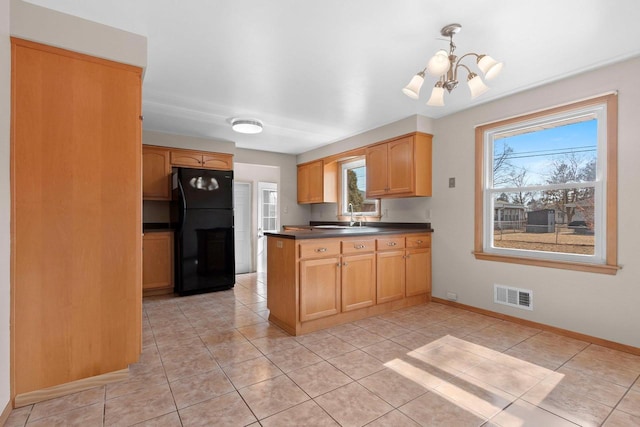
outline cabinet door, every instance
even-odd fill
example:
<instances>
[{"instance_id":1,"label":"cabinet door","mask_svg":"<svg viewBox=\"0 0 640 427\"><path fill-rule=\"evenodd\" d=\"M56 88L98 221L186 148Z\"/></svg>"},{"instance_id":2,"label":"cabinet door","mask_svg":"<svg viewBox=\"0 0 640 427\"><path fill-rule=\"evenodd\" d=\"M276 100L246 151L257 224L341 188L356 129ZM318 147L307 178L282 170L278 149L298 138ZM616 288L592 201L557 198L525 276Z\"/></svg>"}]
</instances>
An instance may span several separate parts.
<instances>
[{"instance_id":1,"label":"cabinet door","mask_svg":"<svg viewBox=\"0 0 640 427\"><path fill-rule=\"evenodd\" d=\"M372 252L367 254L342 256L341 275L342 301L342 312L371 306L375 304L376 282L375 269L375 257Z\"/></svg>"},{"instance_id":2,"label":"cabinet door","mask_svg":"<svg viewBox=\"0 0 640 427\"><path fill-rule=\"evenodd\" d=\"M198 153L177 151L171 151L170 161L172 166L178 166L198 168L202 167L202 154Z\"/></svg>"},{"instance_id":3,"label":"cabinet door","mask_svg":"<svg viewBox=\"0 0 640 427\"><path fill-rule=\"evenodd\" d=\"M170 185L170 178L171 170L169 150L161 148L149 147L143 147L143 199L148 200L171 200Z\"/></svg>"},{"instance_id":4,"label":"cabinet door","mask_svg":"<svg viewBox=\"0 0 640 427\"><path fill-rule=\"evenodd\" d=\"M405 250L397 251L377 252L377 303L379 304L395 300L404 298L405 292Z\"/></svg>"},{"instance_id":5,"label":"cabinet door","mask_svg":"<svg viewBox=\"0 0 640 427\"><path fill-rule=\"evenodd\" d=\"M386 194L387 188L387 144L380 144L366 149L366 180L367 184L366 189L366 196L369 198L380 196Z\"/></svg>"},{"instance_id":6,"label":"cabinet door","mask_svg":"<svg viewBox=\"0 0 640 427\"><path fill-rule=\"evenodd\" d=\"M300 320L302 322L336 314L340 311L340 278L339 257L331 257L329 258L304 260L300 261Z\"/></svg>"},{"instance_id":7,"label":"cabinet door","mask_svg":"<svg viewBox=\"0 0 640 427\"><path fill-rule=\"evenodd\" d=\"M308 194L309 184L309 169L308 165L302 165L297 167L297 202L300 204L306 203L310 203Z\"/></svg>"},{"instance_id":8,"label":"cabinet door","mask_svg":"<svg viewBox=\"0 0 640 427\"><path fill-rule=\"evenodd\" d=\"M407 297L431 292L431 257L430 248L425 249L417 249L407 250L406 259L406 295Z\"/></svg>"},{"instance_id":9,"label":"cabinet door","mask_svg":"<svg viewBox=\"0 0 640 427\"><path fill-rule=\"evenodd\" d=\"M221 170L233 170L233 156L228 154L210 154L202 153L202 167L210 169Z\"/></svg>"},{"instance_id":10,"label":"cabinet door","mask_svg":"<svg viewBox=\"0 0 640 427\"><path fill-rule=\"evenodd\" d=\"M414 192L415 186L414 149L414 138L411 136L388 143L387 178L388 189L387 194L391 194L410 193Z\"/></svg>"},{"instance_id":11,"label":"cabinet door","mask_svg":"<svg viewBox=\"0 0 640 427\"><path fill-rule=\"evenodd\" d=\"M324 201L324 188L323 165L323 161L317 161L308 165L309 172L308 173L308 201L311 203L320 203Z\"/></svg>"},{"instance_id":12,"label":"cabinet door","mask_svg":"<svg viewBox=\"0 0 640 427\"><path fill-rule=\"evenodd\" d=\"M174 283L173 266L173 232L153 232L144 234L143 243L143 290L163 288L173 288Z\"/></svg>"}]
</instances>

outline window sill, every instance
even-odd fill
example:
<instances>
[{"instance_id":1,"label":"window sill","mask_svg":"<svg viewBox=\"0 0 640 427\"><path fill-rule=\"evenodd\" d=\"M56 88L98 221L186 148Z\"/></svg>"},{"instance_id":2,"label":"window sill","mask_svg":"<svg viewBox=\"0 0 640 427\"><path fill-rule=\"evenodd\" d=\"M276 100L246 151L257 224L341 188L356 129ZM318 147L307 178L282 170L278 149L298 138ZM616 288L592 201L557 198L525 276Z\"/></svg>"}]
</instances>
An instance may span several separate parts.
<instances>
[{"instance_id":1,"label":"window sill","mask_svg":"<svg viewBox=\"0 0 640 427\"><path fill-rule=\"evenodd\" d=\"M614 275L622 268L616 265L594 264L577 263L573 262L557 261L538 259L519 257L500 255L491 254L483 252L473 252L475 258L481 260L502 262L552 268L571 270L603 274Z\"/></svg>"}]
</instances>

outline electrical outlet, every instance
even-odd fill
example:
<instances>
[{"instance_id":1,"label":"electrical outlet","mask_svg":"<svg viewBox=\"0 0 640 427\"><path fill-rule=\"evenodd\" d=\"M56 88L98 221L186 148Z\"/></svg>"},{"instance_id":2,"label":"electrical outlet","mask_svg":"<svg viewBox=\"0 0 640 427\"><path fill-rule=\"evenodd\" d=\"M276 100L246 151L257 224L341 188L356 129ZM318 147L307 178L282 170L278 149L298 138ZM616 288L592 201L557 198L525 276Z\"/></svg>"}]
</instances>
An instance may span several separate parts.
<instances>
[{"instance_id":1,"label":"electrical outlet","mask_svg":"<svg viewBox=\"0 0 640 427\"><path fill-rule=\"evenodd\" d=\"M430 209L426 209L425 214L425 220L431 220L431 211Z\"/></svg>"},{"instance_id":2,"label":"electrical outlet","mask_svg":"<svg viewBox=\"0 0 640 427\"><path fill-rule=\"evenodd\" d=\"M449 188L455 188L456 184L455 179L455 177L450 177L449 180Z\"/></svg>"},{"instance_id":3,"label":"electrical outlet","mask_svg":"<svg viewBox=\"0 0 640 427\"><path fill-rule=\"evenodd\" d=\"M388 209L384 209L383 215L384 217L388 217Z\"/></svg>"},{"instance_id":4,"label":"electrical outlet","mask_svg":"<svg viewBox=\"0 0 640 427\"><path fill-rule=\"evenodd\" d=\"M458 298L456 293L452 292L447 292L446 296L448 300L455 301L457 301Z\"/></svg>"}]
</instances>

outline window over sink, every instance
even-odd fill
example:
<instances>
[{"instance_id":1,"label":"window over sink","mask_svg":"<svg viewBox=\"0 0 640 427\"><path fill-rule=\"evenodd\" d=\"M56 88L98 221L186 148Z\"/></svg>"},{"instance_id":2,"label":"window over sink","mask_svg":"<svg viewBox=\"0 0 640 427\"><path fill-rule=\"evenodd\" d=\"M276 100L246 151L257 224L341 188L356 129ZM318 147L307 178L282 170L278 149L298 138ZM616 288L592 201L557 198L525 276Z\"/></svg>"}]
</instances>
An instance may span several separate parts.
<instances>
[{"instance_id":1,"label":"window over sink","mask_svg":"<svg viewBox=\"0 0 640 427\"><path fill-rule=\"evenodd\" d=\"M380 199L366 199L366 165L364 156L346 161L340 163L340 182L339 215L342 219L350 219L352 215L356 221L360 219L364 221L377 220L380 218Z\"/></svg>"}]
</instances>

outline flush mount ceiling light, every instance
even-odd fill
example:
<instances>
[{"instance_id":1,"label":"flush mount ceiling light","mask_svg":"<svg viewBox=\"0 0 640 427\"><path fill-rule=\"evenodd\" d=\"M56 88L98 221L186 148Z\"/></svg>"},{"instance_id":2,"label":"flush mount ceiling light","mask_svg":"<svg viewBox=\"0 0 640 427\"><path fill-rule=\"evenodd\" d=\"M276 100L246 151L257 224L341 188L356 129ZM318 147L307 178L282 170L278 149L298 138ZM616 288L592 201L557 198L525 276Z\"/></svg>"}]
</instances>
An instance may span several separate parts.
<instances>
[{"instance_id":1,"label":"flush mount ceiling light","mask_svg":"<svg viewBox=\"0 0 640 427\"><path fill-rule=\"evenodd\" d=\"M424 82L425 72L439 77L426 105L435 106L444 106L444 88L450 93L458 84L457 76L459 68L464 68L467 72L467 83L471 92L472 100L485 92L489 89L479 76L461 62L466 56L475 56L477 66L484 75L485 79L489 80L495 77L501 71L503 64L484 54L468 53L459 58L453 54L457 46L453 43L453 36L461 30L461 24L451 24L441 28L441 35L449 38L449 52L440 49L428 62L426 67L415 75L403 90L406 95L414 99L418 99L420 89Z\"/></svg>"},{"instance_id":2,"label":"flush mount ceiling light","mask_svg":"<svg viewBox=\"0 0 640 427\"><path fill-rule=\"evenodd\" d=\"M233 130L239 133L250 134L256 134L262 132L263 128L263 125L261 121L254 119L245 119L237 118L231 120L231 125Z\"/></svg>"}]
</instances>

